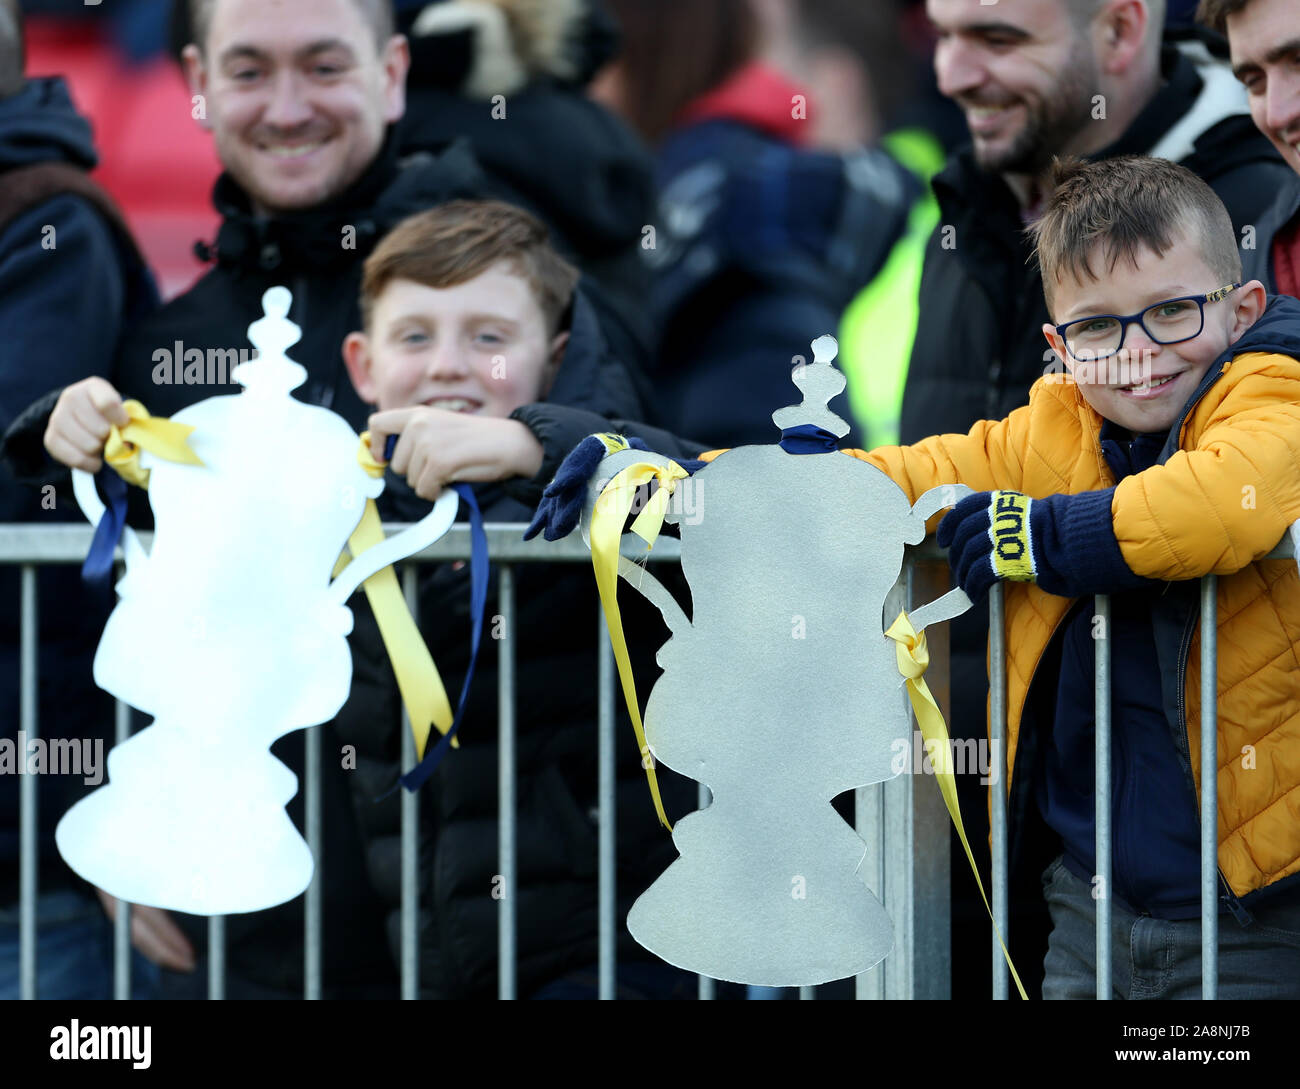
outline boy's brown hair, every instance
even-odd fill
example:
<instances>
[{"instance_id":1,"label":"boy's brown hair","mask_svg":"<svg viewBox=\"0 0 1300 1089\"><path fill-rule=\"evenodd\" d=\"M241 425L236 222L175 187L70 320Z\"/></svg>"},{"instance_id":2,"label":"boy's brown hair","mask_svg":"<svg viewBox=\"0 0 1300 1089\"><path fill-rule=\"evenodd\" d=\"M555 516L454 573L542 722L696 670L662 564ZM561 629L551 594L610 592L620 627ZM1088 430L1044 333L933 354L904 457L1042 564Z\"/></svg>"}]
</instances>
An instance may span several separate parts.
<instances>
[{"instance_id":1,"label":"boy's brown hair","mask_svg":"<svg viewBox=\"0 0 1300 1089\"><path fill-rule=\"evenodd\" d=\"M1028 229L1034 242L1049 312L1053 312L1055 286L1067 272L1077 279L1099 279L1089 260L1100 244L1106 269L1113 269L1120 259L1134 260L1138 249L1144 246L1161 257L1183 233L1198 240L1203 259L1219 281L1207 290L1240 280L1242 268L1234 227L1220 198L1203 180L1186 168L1167 160L1142 156L1124 156L1091 163L1078 159L1054 160L1054 189L1041 218Z\"/></svg>"},{"instance_id":2,"label":"boy's brown hair","mask_svg":"<svg viewBox=\"0 0 1300 1089\"><path fill-rule=\"evenodd\" d=\"M1251 0L1200 0L1196 15L1197 21L1221 34L1226 34L1226 23L1228 16L1238 13L1244 9L1250 4Z\"/></svg>"},{"instance_id":3,"label":"boy's brown hair","mask_svg":"<svg viewBox=\"0 0 1300 1089\"><path fill-rule=\"evenodd\" d=\"M361 292L361 307L365 328L369 331L374 304L391 281L402 279L437 289L454 287L469 281L504 260L527 282L541 310L551 337L558 331L580 277L579 271L550 248L547 228L528 212L504 202L457 200L407 218L389 232L365 262Z\"/></svg>"}]
</instances>

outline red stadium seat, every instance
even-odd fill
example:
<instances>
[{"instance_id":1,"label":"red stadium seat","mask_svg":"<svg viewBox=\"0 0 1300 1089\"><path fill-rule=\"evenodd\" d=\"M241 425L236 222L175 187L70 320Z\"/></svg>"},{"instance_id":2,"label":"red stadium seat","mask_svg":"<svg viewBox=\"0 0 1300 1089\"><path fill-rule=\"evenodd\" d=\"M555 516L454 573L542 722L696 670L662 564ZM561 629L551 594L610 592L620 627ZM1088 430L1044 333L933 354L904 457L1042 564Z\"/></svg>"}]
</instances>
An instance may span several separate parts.
<instances>
[{"instance_id":1,"label":"red stadium seat","mask_svg":"<svg viewBox=\"0 0 1300 1089\"><path fill-rule=\"evenodd\" d=\"M96 23L30 16L27 21L28 76L61 75L67 80L76 107L91 120L101 164L93 175L120 204L166 299L188 288L205 268L192 253L195 240L213 241L220 221L209 200L220 167L210 135L193 119L190 93L177 65L163 54L140 66L129 63Z\"/></svg>"}]
</instances>

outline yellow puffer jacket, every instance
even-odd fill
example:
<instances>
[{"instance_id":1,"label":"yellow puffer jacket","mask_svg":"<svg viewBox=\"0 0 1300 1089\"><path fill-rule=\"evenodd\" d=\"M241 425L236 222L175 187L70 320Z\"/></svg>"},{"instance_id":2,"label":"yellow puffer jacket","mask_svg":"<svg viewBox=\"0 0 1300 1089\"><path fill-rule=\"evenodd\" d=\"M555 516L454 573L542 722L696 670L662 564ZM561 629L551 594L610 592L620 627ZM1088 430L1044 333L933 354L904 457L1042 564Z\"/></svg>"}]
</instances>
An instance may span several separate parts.
<instances>
[{"instance_id":1,"label":"yellow puffer jacket","mask_svg":"<svg viewBox=\"0 0 1300 1089\"><path fill-rule=\"evenodd\" d=\"M1300 516L1300 361L1276 350L1300 353L1300 336L1267 336L1280 325L1267 314L1237 345L1263 344L1273 350L1245 351L1207 376L1202 393L1180 427L1178 449L1161 464L1118 483L1112 501L1113 528L1124 560L1137 575L1174 582L1216 573L1218 582L1218 830L1220 870L1238 898L1300 871L1300 583L1294 560L1263 560ZM914 500L934 485L960 482L976 490L1015 489L1035 498L1107 488L1116 484L1099 445L1101 419L1066 375L1041 378L1031 390L1030 402L1002 421L978 423L967 435L941 435L915 445L849 452L883 470ZM1014 769L1019 730L1031 679L1055 631L1073 602L1028 584L1008 583L1006 587L1008 700L1008 769ZM1192 771L1199 799L1199 625L1188 620L1182 629L1186 659L1183 707ZM1271 317L1284 310L1289 330L1300 331L1295 302L1274 300Z\"/></svg>"}]
</instances>

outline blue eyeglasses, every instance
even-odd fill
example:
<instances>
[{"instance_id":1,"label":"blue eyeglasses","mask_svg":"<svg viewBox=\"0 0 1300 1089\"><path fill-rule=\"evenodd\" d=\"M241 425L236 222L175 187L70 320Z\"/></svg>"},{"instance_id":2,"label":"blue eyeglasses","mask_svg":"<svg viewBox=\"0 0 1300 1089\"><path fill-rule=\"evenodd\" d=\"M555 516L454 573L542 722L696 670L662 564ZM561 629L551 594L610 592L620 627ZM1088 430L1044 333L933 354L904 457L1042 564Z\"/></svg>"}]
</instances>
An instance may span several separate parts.
<instances>
[{"instance_id":1,"label":"blue eyeglasses","mask_svg":"<svg viewBox=\"0 0 1300 1089\"><path fill-rule=\"evenodd\" d=\"M1121 350L1130 326L1137 323L1154 343L1165 345L1183 342L1199 336L1204 327L1204 306L1224 299L1243 284L1233 283L1206 294L1180 297L1159 302L1138 313L1129 316L1095 315L1074 320L1055 327L1071 357L1081 362L1106 358Z\"/></svg>"}]
</instances>

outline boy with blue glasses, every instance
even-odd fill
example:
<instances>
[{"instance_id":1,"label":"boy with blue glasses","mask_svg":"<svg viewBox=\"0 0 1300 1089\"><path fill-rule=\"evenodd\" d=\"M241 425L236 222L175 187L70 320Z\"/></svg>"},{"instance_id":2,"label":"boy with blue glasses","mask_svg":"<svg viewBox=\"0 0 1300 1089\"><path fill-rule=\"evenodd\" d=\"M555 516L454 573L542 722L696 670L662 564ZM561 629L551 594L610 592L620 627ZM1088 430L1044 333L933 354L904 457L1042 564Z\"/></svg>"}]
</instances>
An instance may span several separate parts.
<instances>
[{"instance_id":1,"label":"boy with blue glasses","mask_svg":"<svg viewBox=\"0 0 1300 1089\"><path fill-rule=\"evenodd\" d=\"M1265 559L1300 515L1300 301L1267 295L1259 280L1244 282L1236 235L1221 200L1193 172L1163 159L1131 157L1058 165L1055 190L1033 230L1051 322L1042 329L1067 375L1054 366L1032 388L1028 405L962 433L938 435L911 446L847 452L885 471L913 500L937 485L962 483L977 490L943 518L937 533L958 581L973 599L1006 581L1007 777L1011 864L1024 863L1031 824L1040 816L1060 849L1043 878L1053 926L1045 967L1044 998L1092 997L1096 987L1096 897L1111 899L1112 994L1124 998L1201 996L1199 582L1206 574L1217 574L1219 997L1300 997L1300 579L1295 561ZM1094 760L1094 647L1105 619L1092 614L1094 594L1111 594L1112 872L1108 888L1095 875ZM561 469L534 524L552 539L567 532L580 506L581 447ZM660 453L709 461L721 453L659 441Z\"/></svg>"},{"instance_id":2,"label":"boy with blue glasses","mask_svg":"<svg viewBox=\"0 0 1300 1089\"><path fill-rule=\"evenodd\" d=\"M1201 996L1198 582L1201 575L1218 574L1218 739L1219 996L1300 998L1300 580L1293 560L1264 560L1300 514L1300 306L1242 278L1236 235L1219 198L1190 171L1161 159L1127 158L1058 167L1058 185L1034 231L1051 323L1042 330L1069 375L1047 374L1031 391L1030 403L1003 420L978 423L970 432L862 454L915 497L936 484L961 482L982 491L958 503L938 528L957 579L973 598L1006 580L1009 809L1013 865L1035 809L1060 841L1062 851L1043 876L1053 926L1045 966L1044 998L1094 996L1096 897L1111 898L1112 987L1117 998ZM1111 594L1112 872L1109 889L1095 876L1094 703L1095 594Z\"/></svg>"}]
</instances>

